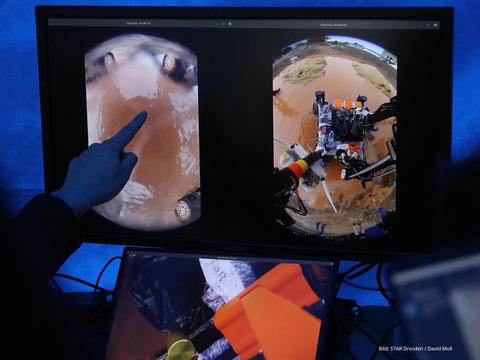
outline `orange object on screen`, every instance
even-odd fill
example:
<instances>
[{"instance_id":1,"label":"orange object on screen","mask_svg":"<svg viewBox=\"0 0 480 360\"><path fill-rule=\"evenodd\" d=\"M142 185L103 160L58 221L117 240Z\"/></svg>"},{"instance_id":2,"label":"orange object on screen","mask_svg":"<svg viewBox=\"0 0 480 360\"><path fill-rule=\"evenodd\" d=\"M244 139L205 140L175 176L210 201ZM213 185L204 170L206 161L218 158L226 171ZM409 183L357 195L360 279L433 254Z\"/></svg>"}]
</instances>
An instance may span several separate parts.
<instances>
[{"instance_id":1,"label":"orange object on screen","mask_svg":"<svg viewBox=\"0 0 480 360\"><path fill-rule=\"evenodd\" d=\"M297 178L300 178L303 174L308 168L308 164L303 160L298 160L298 161L288 166L293 172Z\"/></svg>"},{"instance_id":2,"label":"orange object on screen","mask_svg":"<svg viewBox=\"0 0 480 360\"><path fill-rule=\"evenodd\" d=\"M353 143L349 143L348 148L348 150L353 151L357 153L358 153L358 158L361 159L360 152L360 148L358 143L352 142Z\"/></svg>"},{"instance_id":3,"label":"orange object on screen","mask_svg":"<svg viewBox=\"0 0 480 360\"><path fill-rule=\"evenodd\" d=\"M338 110L339 109L343 107L344 108L347 110L349 110L353 108L361 108L362 106L361 102L354 101L350 100L334 99L334 102L333 107Z\"/></svg>"},{"instance_id":4,"label":"orange object on screen","mask_svg":"<svg viewBox=\"0 0 480 360\"><path fill-rule=\"evenodd\" d=\"M225 336L242 360L248 360L262 352L266 360L300 359L304 360L315 359L321 324L321 320L307 312L303 307L312 305L320 300L310 287L304 276L300 264L280 264L256 281L241 293L218 310L214 318L214 324Z\"/></svg>"}]
</instances>

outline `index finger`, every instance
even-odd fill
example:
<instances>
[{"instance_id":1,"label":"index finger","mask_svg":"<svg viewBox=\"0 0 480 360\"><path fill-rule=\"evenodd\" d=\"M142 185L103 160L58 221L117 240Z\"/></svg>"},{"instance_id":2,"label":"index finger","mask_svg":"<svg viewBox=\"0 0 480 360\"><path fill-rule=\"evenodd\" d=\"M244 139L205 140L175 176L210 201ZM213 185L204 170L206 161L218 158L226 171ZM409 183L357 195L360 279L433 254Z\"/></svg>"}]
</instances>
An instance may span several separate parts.
<instances>
[{"instance_id":1,"label":"index finger","mask_svg":"<svg viewBox=\"0 0 480 360\"><path fill-rule=\"evenodd\" d=\"M109 139L109 141L113 142L115 146L117 146L122 149L130 142L143 125L146 120L148 112L144 111L139 114L116 134L116 135Z\"/></svg>"}]
</instances>

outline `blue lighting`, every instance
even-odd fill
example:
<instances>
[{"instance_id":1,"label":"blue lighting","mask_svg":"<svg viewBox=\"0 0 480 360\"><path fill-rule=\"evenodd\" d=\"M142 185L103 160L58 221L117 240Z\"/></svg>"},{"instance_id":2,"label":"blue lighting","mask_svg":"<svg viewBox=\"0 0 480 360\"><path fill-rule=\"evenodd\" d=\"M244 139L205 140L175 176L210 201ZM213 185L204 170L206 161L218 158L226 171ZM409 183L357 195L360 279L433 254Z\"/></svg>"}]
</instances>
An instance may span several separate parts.
<instances>
[{"instance_id":1,"label":"blue lighting","mask_svg":"<svg viewBox=\"0 0 480 360\"><path fill-rule=\"evenodd\" d=\"M7 208L14 215L26 201L36 193L43 192L43 165L35 23L35 6L41 3L33 0L6 0L0 2L0 62L2 66L0 73L0 107L2 111L2 128L0 132L0 146L2 155L0 159L0 196L6 197ZM276 1L236 0L154 0L124 0L98 1L84 0L82 4L70 1L45 1L40 5L114 5L159 6L301 6L309 7L325 6L455 6L455 28L453 97L452 160L459 161L466 159L477 151L480 145L480 122L476 113L476 104L480 102L480 47L478 43L480 7L467 0L345 0L341 1L327 0L280 0ZM102 268L112 257L120 256L124 246L85 244L66 263L59 272L79 277L87 281L95 283ZM114 286L119 264L119 260L112 262L103 276L99 285L111 290ZM68 280L58 280L65 291L89 291L82 285L74 284ZM443 112L442 104L425 104L432 108L432 112ZM342 297L350 297L348 293Z\"/></svg>"}]
</instances>

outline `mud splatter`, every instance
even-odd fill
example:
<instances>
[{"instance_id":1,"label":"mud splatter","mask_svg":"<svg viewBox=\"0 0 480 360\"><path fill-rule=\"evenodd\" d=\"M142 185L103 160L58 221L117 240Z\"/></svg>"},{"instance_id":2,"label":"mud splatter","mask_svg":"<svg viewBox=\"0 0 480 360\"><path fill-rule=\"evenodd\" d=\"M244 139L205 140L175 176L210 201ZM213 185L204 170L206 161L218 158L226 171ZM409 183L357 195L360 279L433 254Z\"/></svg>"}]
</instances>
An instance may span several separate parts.
<instances>
[{"instance_id":1,"label":"mud splatter","mask_svg":"<svg viewBox=\"0 0 480 360\"><path fill-rule=\"evenodd\" d=\"M393 87L383 75L373 66L355 62L351 62L353 67L359 76L363 77L379 89L386 95L390 98L394 97L396 95L396 91Z\"/></svg>"},{"instance_id":2,"label":"mud splatter","mask_svg":"<svg viewBox=\"0 0 480 360\"><path fill-rule=\"evenodd\" d=\"M289 82L292 84L301 84L305 85L309 84L315 80L325 75L325 68L327 64L326 60L322 58L309 58L296 63L283 77L284 80Z\"/></svg>"}]
</instances>

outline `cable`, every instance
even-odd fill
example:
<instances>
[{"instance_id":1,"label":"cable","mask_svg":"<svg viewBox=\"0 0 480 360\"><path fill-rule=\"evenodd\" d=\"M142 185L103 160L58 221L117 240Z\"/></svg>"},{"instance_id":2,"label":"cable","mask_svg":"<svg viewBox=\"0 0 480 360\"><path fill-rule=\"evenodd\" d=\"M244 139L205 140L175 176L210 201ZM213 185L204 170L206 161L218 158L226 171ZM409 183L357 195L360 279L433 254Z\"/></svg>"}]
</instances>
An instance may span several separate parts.
<instances>
[{"instance_id":1,"label":"cable","mask_svg":"<svg viewBox=\"0 0 480 360\"><path fill-rule=\"evenodd\" d=\"M343 278L344 278L351 273L357 269L361 267L370 264L365 262L360 262L350 268L344 272L339 274L338 277L339 281L343 280Z\"/></svg>"},{"instance_id":2,"label":"cable","mask_svg":"<svg viewBox=\"0 0 480 360\"><path fill-rule=\"evenodd\" d=\"M374 353L370 359L370 360L374 360L380 351L380 346L384 345L387 339L396 327L397 327L401 324L398 322L394 324L385 332L385 333L381 340L380 339L379 345ZM382 354L386 356L385 352L382 351Z\"/></svg>"},{"instance_id":3,"label":"cable","mask_svg":"<svg viewBox=\"0 0 480 360\"><path fill-rule=\"evenodd\" d=\"M384 263L379 263L377 269L376 277L379 290L391 306L393 307L393 300L387 293L384 287L383 286L381 278L381 275Z\"/></svg>"},{"instance_id":4,"label":"cable","mask_svg":"<svg viewBox=\"0 0 480 360\"><path fill-rule=\"evenodd\" d=\"M90 319L88 323L93 323L96 319L105 309L111 305L110 301L108 301L100 307Z\"/></svg>"},{"instance_id":5,"label":"cable","mask_svg":"<svg viewBox=\"0 0 480 360\"><path fill-rule=\"evenodd\" d=\"M384 263L370 263L362 262L357 264L356 264L344 272L338 275L338 278L336 286L336 293L338 296L339 288L342 283L364 290L373 291L380 291L387 301L392 307L393 300L387 293L390 289L385 289L382 283L381 275ZM356 323L348 319L339 318L335 306L334 311L334 315L338 330L345 349L353 360L356 360L355 356L347 343L347 341L341 329L340 320L346 323L349 323L365 335L377 348L370 358L370 360L374 360L380 352L380 348L387 340L393 331L400 323L396 323L385 332L379 342L366 330ZM376 278L378 288L370 286L365 286L357 284L351 280L356 278L364 274L370 270L377 265ZM387 359L394 360L392 356L386 352L381 352ZM361 309L360 308L350 313L354 313Z\"/></svg>"},{"instance_id":6,"label":"cable","mask_svg":"<svg viewBox=\"0 0 480 360\"><path fill-rule=\"evenodd\" d=\"M364 274L370 270L377 265L377 263L373 263L371 264L370 264L363 269L347 277L345 277L349 280L353 280L353 279L358 277Z\"/></svg>"},{"instance_id":7,"label":"cable","mask_svg":"<svg viewBox=\"0 0 480 360\"><path fill-rule=\"evenodd\" d=\"M343 321L348 322L360 331L377 347L377 352L379 348L383 343L381 342L377 342L375 338L366 330L361 326L355 323L355 322L345 320ZM387 353L381 353L390 360L395 360L392 356ZM385 334L384 335L381 340L381 341L385 342ZM390 328L387 332L390 331L391 333L396 326L394 328Z\"/></svg>"},{"instance_id":8,"label":"cable","mask_svg":"<svg viewBox=\"0 0 480 360\"><path fill-rule=\"evenodd\" d=\"M360 262L337 276L337 282L335 292L335 296L337 296L340 288L341 283L342 283L347 276L359 268L363 266L370 267L371 264L370 264L366 262ZM354 273L353 275L351 276L356 277ZM360 270L359 272L363 271L364 270Z\"/></svg>"},{"instance_id":9,"label":"cable","mask_svg":"<svg viewBox=\"0 0 480 360\"><path fill-rule=\"evenodd\" d=\"M292 194L293 191L296 195L296 196L298 203L298 209L288 205L278 205L276 204L275 206L283 208L290 210L295 213L302 216L306 216L308 213L308 211L301 198L298 191L298 187L296 182L294 178L292 176L291 179L293 182L294 189L286 190L281 190L283 191L278 194L283 193L285 194L288 193Z\"/></svg>"},{"instance_id":10,"label":"cable","mask_svg":"<svg viewBox=\"0 0 480 360\"><path fill-rule=\"evenodd\" d=\"M98 287L101 277L102 276L104 272L107 268L114 260L119 259L121 260L123 258L119 256L116 256L114 257L108 261L101 271L98 277L96 282L94 291L96 292L99 287Z\"/></svg>"},{"instance_id":11,"label":"cable","mask_svg":"<svg viewBox=\"0 0 480 360\"><path fill-rule=\"evenodd\" d=\"M356 314L357 316L358 312L362 309L362 306L361 306L356 303L353 305L356 309L351 311L350 314Z\"/></svg>"},{"instance_id":12,"label":"cable","mask_svg":"<svg viewBox=\"0 0 480 360\"><path fill-rule=\"evenodd\" d=\"M336 307L335 303L333 307L334 309L333 314L334 316L338 331L340 335L341 340L343 344L343 346L351 358L353 360L358 360L355 356L347 343L346 337L345 336L341 328L340 324Z\"/></svg>"},{"instance_id":13,"label":"cable","mask_svg":"<svg viewBox=\"0 0 480 360\"><path fill-rule=\"evenodd\" d=\"M377 287L370 286L357 284L352 281L348 280L349 279L344 279L343 282L350 286L363 290L372 291L379 291L381 290ZM390 289L385 289L386 292L390 291Z\"/></svg>"},{"instance_id":14,"label":"cable","mask_svg":"<svg viewBox=\"0 0 480 360\"><path fill-rule=\"evenodd\" d=\"M298 190L298 188L297 183L293 177L291 177L292 182L293 180L296 195L298 202L300 210L302 211L301 215L305 216L308 213L306 208L303 203L303 202L300 197Z\"/></svg>"},{"instance_id":15,"label":"cable","mask_svg":"<svg viewBox=\"0 0 480 360\"><path fill-rule=\"evenodd\" d=\"M58 277L60 277L75 281L76 281L85 285L89 286L93 288L96 288L110 295L113 295L113 291L108 290L97 286L93 284L88 282L69 275L61 274L58 273L53 275L53 276Z\"/></svg>"},{"instance_id":16,"label":"cable","mask_svg":"<svg viewBox=\"0 0 480 360\"><path fill-rule=\"evenodd\" d=\"M56 288L59 293L63 293L63 290L62 289L56 281L52 278L51 277L50 281Z\"/></svg>"}]
</instances>

